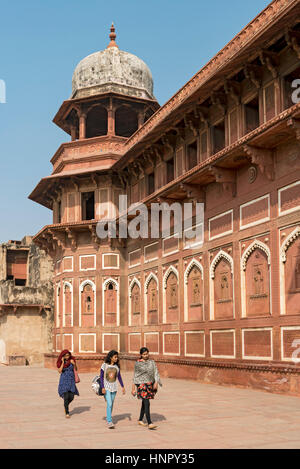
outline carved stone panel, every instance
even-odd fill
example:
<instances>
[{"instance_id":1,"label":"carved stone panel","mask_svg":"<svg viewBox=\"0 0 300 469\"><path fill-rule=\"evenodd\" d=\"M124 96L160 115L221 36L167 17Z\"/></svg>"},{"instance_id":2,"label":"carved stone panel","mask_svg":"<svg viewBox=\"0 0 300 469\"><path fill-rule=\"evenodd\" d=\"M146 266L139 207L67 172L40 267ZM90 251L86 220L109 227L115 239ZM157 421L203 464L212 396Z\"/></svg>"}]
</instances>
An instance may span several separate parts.
<instances>
[{"instance_id":1,"label":"carved stone panel","mask_svg":"<svg viewBox=\"0 0 300 469\"><path fill-rule=\"evenodd\" d=\"M221 319L233 318L233 284L232 280L231 267L229 263L226 259L222 259L217 266L215 270L214 287L214 304L215 318L216 320Z\"/></svg>"},{"instance_id":2,"label":"carved stone panel","mask_svg":"<svg viewBox=\"0 0 300 469\"><path fill-rule=\"evenodd\" d=\"M84 327L92 327L94 324L94 293L91 285L87 284L88 285L85 285L82 292L81 293L81 325Z\"/></svg>"},{"instance_id":3,"label":"carved stone panel","mask_svg":"<svg viewBox=\"0 0 300 469\"><path fill-rule=\"evenodd\" d=\"M270 314L270 276L267 255L257 247L248 259L246 267L246 286L247 308L247 317L254 317Z\"/></svg>"},{"instance_id":4,"label":"carved stone panel","mask_svg":"<svg viewBox=\"0 0 300 469\"><path fill-rule=\"evenodd\" d=\"M300 314L300 238L298 237L289 248L286 253L285 274L285 281L286 303L286 314Z\"/></svg>"},{"instance_id":5,"label":"carved stone panel","mask_svg":"<svg viewBox=\"0 0 300 469\"><path fill-rule=\"evenodd\" d=\"M132 313L131 320L131 324L134 325L140 325L141 321L141 298L140 287L135 283L132 289L131 294L131 315Z\"/></svg>"},{"instance_id":6,"label":"carved stone panel","mask_svg":"<svg viewBox=\"0 0 300 469\"><path fill-rule=\"evenodd\" d=\"M147 306L148 324L158 324L158 297L157 284L155 280L151 279L148 286L147 295Z\"/></svg>"},{"instance_id":7,"label":"carved stone panel","mask_svg":"<svg viewBox=\"0 0 300 469\"><path fill-rule=\"evenodd\" d=\"M178 283L176 275L172 271L167 279L166 298L166 322L169 323L177 322L178 320L179 305L178 290Z\"/></svg>"},{"instance_id":8,"label":"carved stone panel","mask_svg":"<svg viewBox=\"0 0 300 469\"><path fill-rule=\"evenodd\" d=\"M104 293L105 299L104 297L104 302L105 312L104 310L105 318L105 324L110 325L116 325L117 323L117 292L115 287L113 283L109 283Z\"/></svg>"},{"instance_id":9,"label":"carved stone panel","mask_svg":"<svg viewBox=\"0 0 300 469\"><path fill-rule=\"evenodd\" d=\"M199 320L203 320L203 283L200 270L195 266L191 271L188 278L188 320L190 321Z\"/></svg>"},{"instance_id":10,"label":"carved stone panel","mask_svg":"<svg viewBox=\"0 0 300 469\"><path fill-rule=\"evenodd\" d=\"M64 309L65 323L65 327L68 327L72 325L72 293L71 289L69 285L65 285L64 288L64 299L65 305Z\"/></svg>"}]
</instances>

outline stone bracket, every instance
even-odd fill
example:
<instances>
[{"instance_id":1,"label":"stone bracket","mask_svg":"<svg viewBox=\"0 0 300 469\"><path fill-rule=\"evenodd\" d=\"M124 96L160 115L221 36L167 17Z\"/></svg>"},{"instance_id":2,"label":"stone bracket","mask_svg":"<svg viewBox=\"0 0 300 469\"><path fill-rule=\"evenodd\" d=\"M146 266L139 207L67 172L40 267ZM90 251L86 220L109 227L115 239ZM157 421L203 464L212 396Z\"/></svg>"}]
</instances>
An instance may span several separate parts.
<instances>
[{"instance_id":1,"label":"stone bracket","mask_svg":"<svg viewBox=\"0 0 300 469\"><path fill-rule=\"evenodd\" d=\"M192 199L199 203L205 203L205 194L206 196L204 189L200 186L195 184L191 184L183 183L181 184L180 185L180 189L181 189L187 193L187 198Z\"/></svg>"},{"instance_id":2,"label":"stone bracket","mask_svg":"<svg viewBox=\"0 0 300 469\"><path fill-rule=\"evenodd\" d=\"M296 139L299 140L300 140L300 120L292 119L292 118L287 121L287 126L293 130L295 134Z\"/></svg>"},{"instance_id":3,"label":"stone bracket","mask_svg":"<svg viewBox=\"0 0 300 469\"><path fill-rule=\"evenodd\" d=\"M248 64L244 67L244 69L243 70L246 78L250 80L254 85L257 89L259 89L261 85L261 81L260 72L261 68L260 67Z\"/></svg>"},{"instance_id":4,"label":"stone bracket","mask_svg":"<svg viewBox=\"0 0 300 469\"><path fill-rule=\"evenodd\" d=\"M77 240L75 232L69 228L66 228L66 232L67 236L70 240L71 242L71 246L72 250L76 250L77 246Z\"/></svg>"},{"instance_id":5,"label":"stone bracket","mask_svg":"<svg viewBox=\"0 0 300 469\"><path fill-rule=\"evenodd\" d=\"M271 53L270 51L262 50L259 55L261 63L266 66L271 73L273 78L277 78L278 74L278 68L279 62L278 55L275 53Z\"/></svg>"},{"instance_id":6,"label":"stone bracket","mask_svg":"<svg viewBox=\"0 0 300 469\"><path fill-rule=\"evenodd\" d=\"M256 147L248 145L243 146L245 153L251 158L252 163L258 166L262 174L266 176L269 181L274 181L274 165L273 152L270 150Z\"/></svg>"},{"instance_id":7,"label":"stone bracket","mask_svg":"<svg viewBox=\"0 0 300 469\"><path fill-rule=\"evenodd\" d=\"M287 31L285 37L287 44L296 54L298 59L300 59L300 33L296 31Z\"/></svg>"},{"instance_id":8,"label":"stone bracket","mask_svg":"<svg viewBox=\"0 0 300 469\"><path fill-rule=\"evenodd\" d=\"M232 170L222 168L214 166L209 166L209 170L213 175L216 179L216 183L218 183L222 184L223 190L224 191L228 193L233 197L237 196L236 195L236 172Z\"/></svg>"}]
</instances>

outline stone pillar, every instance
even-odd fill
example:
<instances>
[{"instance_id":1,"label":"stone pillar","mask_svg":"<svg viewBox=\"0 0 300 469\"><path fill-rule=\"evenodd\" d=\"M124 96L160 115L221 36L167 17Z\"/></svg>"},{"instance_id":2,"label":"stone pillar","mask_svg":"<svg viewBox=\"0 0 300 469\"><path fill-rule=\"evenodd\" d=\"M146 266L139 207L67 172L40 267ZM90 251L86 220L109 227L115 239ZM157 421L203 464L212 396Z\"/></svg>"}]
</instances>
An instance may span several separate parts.
<instances>
[{"instance_id":1,"label":"stone pillar","mask_svg":"<svg viewBox=\"0 0 300 469\"><path fill-rule=\"evenodd\" d=\"M80 115L79 124L79 139L85 139L86 137L86 114L82 114Z\"/></svg>"},{"instance_id":2,"label":"stone pillar","mask_svg":"<svg viewBox=\"0 0 300 469\"><path fill-rule=\"evenodd\" d=\"M107 134L110 135L115 135L115 111L116 109L114 105L113 107L112 99L110 99L110 104L108 110L108 127Z\"/></svg>"},{"instance_id":3,"label":"stone pillar","mask_svg":"<svg viewBox=\"0 0 300 469\"><path fill-rule=\"evenodd\" d=\"M71 133L71 139L72 141L76 140L76 127L75 125L71 125L70 127Z\"/></svg>"}]
</instances>

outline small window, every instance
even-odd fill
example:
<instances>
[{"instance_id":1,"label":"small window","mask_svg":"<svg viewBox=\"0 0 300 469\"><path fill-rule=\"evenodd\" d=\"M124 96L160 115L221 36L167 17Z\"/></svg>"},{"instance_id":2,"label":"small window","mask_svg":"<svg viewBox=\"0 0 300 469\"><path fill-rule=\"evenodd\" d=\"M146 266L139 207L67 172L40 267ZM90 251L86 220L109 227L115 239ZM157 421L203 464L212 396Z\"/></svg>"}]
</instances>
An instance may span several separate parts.
<instances>
[{"instance_id":1,"label":"small window","mask_svg":"<svg viewBox=\"0 0 300 469\"><path fill-rule=\"evenodd\" d=\"M212 132L213 148L213 152L214 154L219 152L220 151L225 148L225 122L223 121L218 124L212 127Z\"/></svg>"},{"instance_id":2,"label":"small window","mask_svg":"<svg viewBox=\"0 0 300 469\"><path fill-rule=\"evenodd\" d=\"M200 138L200 155L201 161L204 161L208 156L208 149L207 138L208 136L207 131L205 131L201 133Z\"/></svg>"},{"instance_id":3,"label":"small window","mask_svg":"<svg viewBox=\"0 0 300 469\"><path fill-rule=\"evenodd\" d=\"M108 290L114 290L114 287L112 283L111 282L108 286Z\"/></svg>"},{"instance_id":4,"label":"small window","mask_svg":"<svg viewBox=\"0 0 300 469\"><path fill-rule=\"evenodd\" d=\"M259 100L258 95L246 104L245 105L245 132L246 134L252 131L258 127L259 127L260 122L259 117Z\"/></svg>"},{"instance_id":5,"label":"small window","mask_svg":"<svg viewBox=\"0 0 300 469\"><path fill-rule=\"evenodd\" d=\"M86 193L82 193L82 220L93 220L95 217L95 207L94 192L88 192Z\"/></svg>"},{"instance_id":6,"label":"small window","mask_svg":"<svg viewBox=\"0 0 300 469\"><path fill-rule=\"evenodd\" d=\"M61 201L59 201L57 207L57 223L61 223Z\"/></svg>"},{"instance_id":7,"label":"small window","mask_svg":"<svg viewBox=\"0 0 300 469\"><path fill-rule=\"evenodd\" d=\"M197 159L198 148L197 141L196 141L191 144L187 146L187 164L188 170L189 170L196 166L198 162Z\"/></svg>"},{"instance_id":8,"label":"small window","mask_svg":"<svg viewBox=\"0 0 300 469\"><path fill-rule=\"evenodd\" d=\"M166 180L167 184L173 180L174 180L174 158L172 158L166 162L167 182Z\"/></svg>"},{"instance_id":9,"label":"small window","mask_svg":"<svg viewBox=\"0 0 300 469\"><path fill-rule=\"evenodd\" d=\"M153 194L151 193L155 192L155 178L154 173L152 173L148 175L148 195Z\"/></svg>"}]
</instances>

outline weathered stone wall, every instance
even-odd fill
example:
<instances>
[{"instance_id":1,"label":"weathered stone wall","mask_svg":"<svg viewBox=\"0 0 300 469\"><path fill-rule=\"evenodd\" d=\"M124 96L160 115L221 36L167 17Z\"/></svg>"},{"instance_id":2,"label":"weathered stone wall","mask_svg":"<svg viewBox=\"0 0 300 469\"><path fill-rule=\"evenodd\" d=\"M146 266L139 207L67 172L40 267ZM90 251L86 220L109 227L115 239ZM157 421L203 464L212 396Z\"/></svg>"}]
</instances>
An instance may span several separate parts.
<instances>
[{"instance_id":1,"label":"weathered stone wall","mask_svg":"<svg viewBox=\"0 0 300 469\"><path fill-rule=\"evenodd\" d=\"M53 270L51 258L34 244L31 237L25 236L20 244L12 242L0 245L0 362L9 363L9 356L16 355L24 356L27 364L39 363L43 361L43 354L50 351L52 347L53 307L53 291L52 280ZM28 248L27 278L25 286L16 286L14 280L7 280L7 265L6 258L7 250L20 250Z\"/></svg>"}]
</instances>

